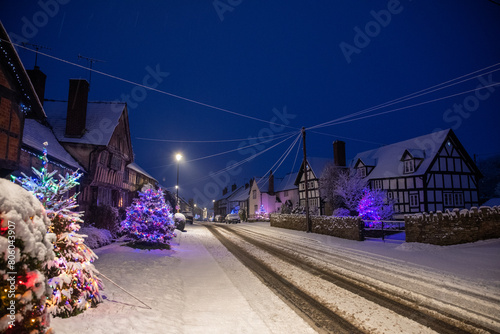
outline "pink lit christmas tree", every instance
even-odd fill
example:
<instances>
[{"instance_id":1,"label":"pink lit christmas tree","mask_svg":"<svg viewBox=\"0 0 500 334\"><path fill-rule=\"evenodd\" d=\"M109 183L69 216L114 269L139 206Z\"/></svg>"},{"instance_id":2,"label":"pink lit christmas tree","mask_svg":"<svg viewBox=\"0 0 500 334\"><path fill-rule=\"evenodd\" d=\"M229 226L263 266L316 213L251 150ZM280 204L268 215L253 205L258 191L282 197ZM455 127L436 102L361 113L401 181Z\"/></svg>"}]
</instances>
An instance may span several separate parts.
<instances>
[{"instance_id":1,"label":"pink lit christmas tree","mask_svg":"<svg viewBox=\"0 0 500 334\"><path fill-rule=\"evenodd\" d=\"M150 186L145 186L139 194L139 197L134 200L131 206L127 208L126 218L121 224L122 231L126 232L137 240L135 244L142 244L152 248L169 248L170 241L174 236L175 223L172 217L170 206L166 202L162 191L154 189Z\"/></svg>"}]
</instances>

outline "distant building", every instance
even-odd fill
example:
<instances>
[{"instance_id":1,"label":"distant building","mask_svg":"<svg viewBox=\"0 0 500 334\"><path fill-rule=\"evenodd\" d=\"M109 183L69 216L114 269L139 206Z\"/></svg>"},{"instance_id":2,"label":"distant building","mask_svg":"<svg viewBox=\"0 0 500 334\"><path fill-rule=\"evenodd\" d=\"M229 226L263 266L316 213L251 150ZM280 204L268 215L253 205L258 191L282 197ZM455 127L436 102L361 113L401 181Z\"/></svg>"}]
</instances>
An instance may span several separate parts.
<instances>
[{"instance_id":1,"label":"distant building","mask_svg":"<svg viewBox=\"0 0 500 334\"><path fill-rule=\"evenodd\" d=\"M310 212L319 215L323 215L325 210L325 202L321 195L320 186L321 181L320 179L323 171L326 165L332 161L328 159L311 157L307 159L306 163L307 169L308 193L309 207ZM298 186L299 202L299 206L304 208L306 205L306 192L304 167L304 163L303 161L294 184Z\"/></svg>"},{"instance_id":2,"label":"distant building","mask_svg":"<svg viewBox=\"0 0 500 334\"><path fill-rule=\"evenodd\" d=\"M298 173L299 172L291 173L286 175L276 184L275 191L275 207L274 212L281 212L281 208L283 205L287 205L292 208L297 207L299 203L299 192L298 187L295 183Z\"/></svg>"},{"instance_id":3,"label":"distant building","mask_svg":"<svg viewBox=\"0 0 500 334\"><path fill-rule=\"evenodd\" d=\"M395 210L398 214L396 218L408 213L442 211L446 209L461 208L469 208L473 206L478 206L478 180L482 175L473 161L452 130L448 129L385 146L357 154L350 165L369 180L369 184L372 189L381 189L387 191L387 196L396 200Z\"/></svg>"},{"instance_id":4,"label":"distant building","mask_svg":"<svg viewBox=\"0 0 500 334\"><path fill-rule=\"evenodd\" d=\"M141 190L144 185L149 184L155 187L159 186L158 185L158 181L143 169L139 165L135 163L130 163L126 167L123 179L123 188L128 189L129 193L125 202L125 206L129 206L132 202L133 198L137 196L137 192Z\"/></svg>"}]
</instances>

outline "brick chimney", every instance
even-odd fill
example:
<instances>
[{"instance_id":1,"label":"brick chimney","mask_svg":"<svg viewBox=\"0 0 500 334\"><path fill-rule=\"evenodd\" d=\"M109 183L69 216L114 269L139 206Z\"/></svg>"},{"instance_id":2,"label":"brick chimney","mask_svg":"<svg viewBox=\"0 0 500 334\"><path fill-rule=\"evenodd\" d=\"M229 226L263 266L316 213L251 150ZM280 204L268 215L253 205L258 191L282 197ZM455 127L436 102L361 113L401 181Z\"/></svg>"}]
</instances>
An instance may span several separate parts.
<instances>
[{"instance_id":1,"label":"brick chimney","mask_svg":"<svg viewBox=\"0 0 500 334\"><path fill-rule=\"evenodd\" d=\"M334 158L334 165L337 166L345 167L346 165L345 143L344 141L339 141L337 140L333 142Z\"/></svg>"},{"instance_id":2,"label":"brick chimney","mask_svg":"<svg viewBox=\"0 0 500 334\"><path fill-rule=\"evenodd\" d=\"M225 187L222 192L222 194L223 196L227 194L228 190L228 189L229 188Z\"/></svg>"},{"instance_id":3,"label":"brick chimney","mask_svg":"<svg viewBox=\"0 0 500 334\"><path fill-rule=\"evenodd\" d=\"M231 189L233 189L230 191L234 192L236 190L237 186L236 184L233 184Z\"/></svg>"},{"instance_id":4,"label":"brick chimney","mask_svg":"<svg viewBox=\"0 0 500 334\"><path fill-rule=\"evenodd\" d=\"M269 177L268 188L268 193L271 195L275 194L274 193L274 176L271 170Z\"/></svg>"},{"instance_id":5,"label":"brick chimney","mask_svg":"<svg viewBox=\"0 0 500 334\"><path fill-rule=\"evenodd\" d=\"M46 79L46 75L42 72L38 66L35 66L33 70L27 70L27 73L31 81L37 95L43 107L44 100L44 96Z\"/></svg>"},{"instance_id":6,"label":"brick chimney","mask_svg":"<svg viewBox=\"0 0 500 334\"><path fill-rule=\"evenodd\" d=\"M85 131L86 123L87 104L88 100L89 84L85 79L70 79L68 101L66 127L66 136L79 138L82 137Z\"/></svg>"}]
</instances>

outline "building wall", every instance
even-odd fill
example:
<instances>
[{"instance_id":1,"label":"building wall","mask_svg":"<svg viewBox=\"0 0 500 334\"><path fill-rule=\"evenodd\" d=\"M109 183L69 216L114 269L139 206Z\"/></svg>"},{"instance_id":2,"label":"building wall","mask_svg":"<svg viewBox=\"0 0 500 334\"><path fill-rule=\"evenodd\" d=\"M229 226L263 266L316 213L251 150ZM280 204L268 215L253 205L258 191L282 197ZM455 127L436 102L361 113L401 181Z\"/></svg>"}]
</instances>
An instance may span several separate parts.
<instances>
[{"instance_id":1,"label":"building wall","mask_svg":"<svg viewBox=\"0 0 500 334\"><path fill-rule=\"evenodd\" d=\"M323 208L321 199L320 194L320 188L319 179L312 170L308 168L308 189L309 207L311 212L315 212L320 215L323 214ZM298 192L299 192L299 204L301 207L305 207L306 203L305 180L305 176L303 172L300 180Z\"/></svg>"}]
</instances>

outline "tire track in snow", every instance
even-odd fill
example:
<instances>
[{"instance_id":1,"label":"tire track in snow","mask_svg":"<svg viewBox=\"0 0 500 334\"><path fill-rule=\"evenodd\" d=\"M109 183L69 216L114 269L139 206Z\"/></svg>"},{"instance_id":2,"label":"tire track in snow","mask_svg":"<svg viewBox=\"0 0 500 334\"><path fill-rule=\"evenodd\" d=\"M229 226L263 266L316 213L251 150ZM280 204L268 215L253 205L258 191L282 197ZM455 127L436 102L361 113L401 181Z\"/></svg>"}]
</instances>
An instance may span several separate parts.
<instances>
[{"instance_id":1,"label":"tire track in snow","mask_svg":"<svg viewBox=\"0 0 500 334\"><path fill-rule=\"evenodd\" d=\"M302 270L342 288L383 307L391 310L402 316L442 333L453 333L484 332L486 328L475 325L470 322L432 307L420 305L406 296L394 296L394 291L381 291L379 287L372 288L369 284L363 283L346 276L342 273L335 272L325 269L325 267L307 259L308 255L304 253L299 255L295 250L290 249L286 250L276 247L279 239L263 242L262 236L257 240L239 232L237 228L222 226L217 226L260 249L294 266L298 266Z\"/></svg>"}]
</instances>

